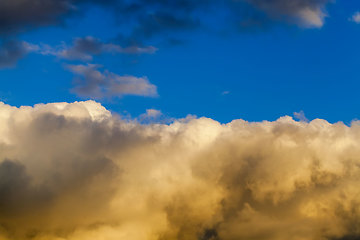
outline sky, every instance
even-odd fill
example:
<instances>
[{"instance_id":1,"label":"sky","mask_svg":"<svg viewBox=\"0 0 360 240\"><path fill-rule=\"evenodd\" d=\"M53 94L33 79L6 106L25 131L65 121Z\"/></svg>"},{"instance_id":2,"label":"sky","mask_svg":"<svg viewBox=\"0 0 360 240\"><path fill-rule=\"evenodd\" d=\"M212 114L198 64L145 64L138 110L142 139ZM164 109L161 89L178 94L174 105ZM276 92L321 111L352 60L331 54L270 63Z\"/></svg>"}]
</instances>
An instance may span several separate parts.
<instances>
[{"instance_id":1,"label":"sky","mask_svg":"<svg viewBox=\"0 0 360 240\"><path fill-rule=\"evenodd\" d=\"M358 88L358 48L360 24L360 3L353 0L70 0L0 0L0 240L273 240L360 240L360 130Z\"/></svg>"},{"instance_id":2,"label":"sky","mask_svg":"<svg viewBox=\"0 0 360 240\"><path fill-rule=\"evenodd\" d=\"M332 122L342 121L348 124L358 117L359 100L357 95L358 77L357 50L360 22L357 13L360 7L356 1L304 1L292 1L294 6L283 1L237 1L179 1L172 3L165 1L137 1L140 6L135 10L136 1L107 1L61 1L47 5L41 0L31 14L15 4L3 3L4 14L1 25L0 77L1 81L0 97L3 102L16 106L51 102L96 100L113 111L123 115L135 117L150 109L157 109L170 118L182 118L189 114L210 117L224 123L240 118L251 121L272 120L301 111L310 119L322 118ZM74 70L74 66L84 66L83 71L94 70L107 79L117 76L132 76L128 83L136 89L130 90L110 90L111 84L104 86ZM132 82L137 78L144 79L144 88L152 86L153 90L148 89L136 90L139 86ZM72 4L72 6L60 6L56 4ZM127 10L132 3L134 10Z\"/></svg>"}]
</instances>

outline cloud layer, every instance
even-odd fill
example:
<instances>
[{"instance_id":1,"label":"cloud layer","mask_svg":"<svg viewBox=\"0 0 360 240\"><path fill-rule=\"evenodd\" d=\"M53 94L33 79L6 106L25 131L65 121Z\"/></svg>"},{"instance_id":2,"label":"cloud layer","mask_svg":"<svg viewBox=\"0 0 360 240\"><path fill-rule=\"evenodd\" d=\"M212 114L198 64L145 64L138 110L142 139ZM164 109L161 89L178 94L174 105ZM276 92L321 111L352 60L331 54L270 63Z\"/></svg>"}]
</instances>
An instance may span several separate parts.
<instances>
[{"instance_id":1,"label":"cloud layer","mask_svg":"<svg viewBox=\"0 0 360 240\"><path fill-rule=\"evenodd\" d=\"M95 101L70 103L58 103L17 108L4 104L0 106L0 239L69 240L95 239L118 240L163 240L167 239L188 240L219 240L244 239L289 240L359 239L360 235L360 140L360 122L355 122L349 127L341 123L331 124L320 118L309 123L304 121L298 122L289 117L283 117L274 122L247 122L239 119L225 125L206 118L178 120L169 125L156 124L142 125L136 122L120 120Z\"/></svg>"},{"instance_id":2,"label":"cloud layer","mask_svg":"<svg viewBox=\"0 0 360 240\"><path fill-rule=\"evenodd\" d=\"M138 22L138 27L135 32L144 36L152 34L165 29L181 29L191 27L198 24L198 19L197 15L198 11L206 12L211 11L213 6L220 6L230 8L236 14L241 14L253 8L266 14L269 18L289 20L294 23L307 27L322 27L326 4L331 0L272 0L268 1L258 0L239 0L241 1L229 0L224 1L216 0L175 0L171 1L155 0L110 0L106 1L94 0L39 0L35 3L31 0L0 1L0 32L7 34L11 34L31 28L57 24L65 17L82 11L89 4L95 4L101 6L107 6L118 11L119 15L124 23L128 23L130 19L134 19Z\"/></svg>"}]
</instances>

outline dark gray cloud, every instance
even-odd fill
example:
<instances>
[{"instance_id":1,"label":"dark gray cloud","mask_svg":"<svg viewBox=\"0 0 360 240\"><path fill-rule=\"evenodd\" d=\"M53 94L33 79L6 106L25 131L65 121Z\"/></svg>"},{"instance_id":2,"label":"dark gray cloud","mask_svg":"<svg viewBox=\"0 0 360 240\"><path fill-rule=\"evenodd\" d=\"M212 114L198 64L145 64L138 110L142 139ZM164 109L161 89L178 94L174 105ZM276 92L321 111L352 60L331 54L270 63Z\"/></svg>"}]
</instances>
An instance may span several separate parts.
<instances>
[{"instance_id":1,"label":"dark gray cloud","mask_svg":"<svg viewBox=\"0 0 360 240\"><path fill-rule=\"evenodd\" d=\"M109 0L102 1L100 0L35 0L37 1L29 0L12 0L10 1L0 1L0 32L4 34L13 34L23 30L31 29L32 28L56 24L60 23L64 16L66 16L72 13L76 13L81 12L81 8L83 8L86 3L105 5L113 4L117 1Z\"/></svg>"},{"instance_id":2,"label":"dark gray cloud","mask_svg":"<svg viewBox=\"0 0 360 240\"><path fill-rule=\"evenodd\" d=\"M253 9L262 12L271 19L284 20L306 27L321 27L323 23L323 19L326 14L325 9L327 3L331 2L331 0L238 0L227 0L223 1L217 0L175 0L171 1L159 0L110 0L106 1L88 0L39 0L37 1L27 0L0 1L0 32L7 33L13 33L27 28L36 27L59 23L63 17L73 13L79 13L88 4L95 4L103 6L107 6L111 9L116 9L120 22L128 24L131 19L135 21L134 34L138 34L146 36L151 36L160 31L193 28L200 25L202 13L215 13L222 10L220 8L226 8L235 15L240 15Z\"/></svg>"},{"instance_id":3,"label":"dark gray cloud","mask_svg":"<svg viewBox=\"0 0 360 240\"><path fill-rule=\"evenodd\" d=\"M0 46L0 68L5 68L12 67L16 65L17 61L25 56L30 52L34 51L38 48L35 46L25 42L13 40L3 40Z\"/></svg>"},{"instance_id":4,"label":"dark gray cloud","mask_svg":"<svg viewBox=\"0 0 360 240\"><path fill-rule=\"evenodd\" d=\"M283 21L306 28L317 27L322 27L326 13L326 5L333 0L194 0L109 0L105 1L95 0L13 0L11 1L0 1L0 38L10 35L14 35L34 28L63 23L66 17L82 13L90 5L95 5L107 8L109 12L115 13L118 23L126 26L128 34L119 33L119 41L121 45L106 43L94 38L80 38L75 40L72 47L61 49L48 49L47 53L70 59L91 60L92 56L103 52L138 53L152 53L157 50L153 47L143 47L148 40L159 37L163 39L168 39L169 43L178 38L175 33L204 27L211 27L206 19L221 17L222 13L226 12L227 17L223 24L225 28L240 29L261 29L274 23ZM4 44L0 53L0 68L14 65L16 61L25 55L26 51L21 44L9 43Z\"/></svg>"}]
</instances>

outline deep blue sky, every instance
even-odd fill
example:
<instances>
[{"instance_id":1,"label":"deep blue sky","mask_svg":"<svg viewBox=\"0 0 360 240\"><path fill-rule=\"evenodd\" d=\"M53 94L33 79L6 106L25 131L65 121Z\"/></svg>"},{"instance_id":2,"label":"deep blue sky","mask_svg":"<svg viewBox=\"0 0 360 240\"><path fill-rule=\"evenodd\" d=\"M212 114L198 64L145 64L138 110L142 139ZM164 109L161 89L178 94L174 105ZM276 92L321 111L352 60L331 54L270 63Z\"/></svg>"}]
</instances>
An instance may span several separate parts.
<instances>
[{"instance_id":1,"label":"deep blue sky","mask_svg":"<svg viewBox=\"0 0 360 240\"><path fill-rule=\"evenodd\" d=\"M322 27L304 27L288 22L275 21L263 27L246 30L227 28L227 23L224 19L220 23L208 16L206 22L214 28L204 27L180 30L170 35L177 38L177 44L170 44L167 31L147 41L146 45L154 46L159 50L152 54L103 54L95 57L90 63L103 65L101 69L121 75L146 76L151 83L157 86L158 97L148 97L127 95L96 99L110 110L120 113L129 113L135 117L151 108L161 110L166 116L179 118L191 114L209 117L222 122L226 122L240 118L251 121L272 120L285 115L291 115L302 110L309 119L322 118L331 122L342 121L348 123L354 119L360 118L360 75L359 60L360 24L349 20L360 8L360 2L339 0L326 5L327 16ZM70 61L42 54L29 53L12 66L0 69L1 88L0 93L1 100L8 104L17 106L62 101L75 101L91 99L91 96L81 97L70 90L74 85L74 74L66 69L66 64L85 64L75 61ZM118 39L120 34L131 29L125 24L119 24L119 20L110 10L91 5L80 15L67 17L62 24L52 24L17 33L15 38L37 45L42 43L51 46L58 46L63 42L70 46L75 38L90 36L108 42Z\"/></svg>"}]
</instances>

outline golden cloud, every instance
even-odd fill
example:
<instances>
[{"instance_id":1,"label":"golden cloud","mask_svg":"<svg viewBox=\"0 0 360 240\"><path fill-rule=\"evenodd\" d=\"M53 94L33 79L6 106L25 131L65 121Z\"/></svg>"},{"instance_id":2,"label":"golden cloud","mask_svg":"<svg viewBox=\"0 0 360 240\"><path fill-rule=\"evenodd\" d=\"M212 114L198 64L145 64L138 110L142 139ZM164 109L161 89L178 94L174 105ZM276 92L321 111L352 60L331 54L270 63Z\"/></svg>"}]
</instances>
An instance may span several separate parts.
<instances>
[{"instance_id":1,"label":"golden cloud","mask_svg":"<svg viewBox=\"0 0 360 240\"><path fill-rule=\"evenodd\" d=\"M30 107L15 108L5 104L0 104L0 239L69 240L225 240L246 239L287 240L360 239L360 123L355 121L350 127L341 123L331 124L324 120L317 119L310 122L298 122L289 117L283 117L273 122L250 122L235 120L225 125L207 118L178 120L169 125L159 124L143 124L119 119L95 101L43 104Z\"/></svg>"}]
</instances>

